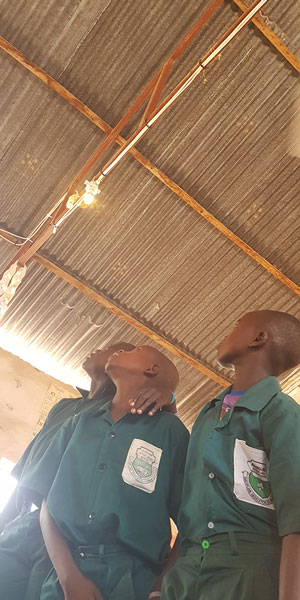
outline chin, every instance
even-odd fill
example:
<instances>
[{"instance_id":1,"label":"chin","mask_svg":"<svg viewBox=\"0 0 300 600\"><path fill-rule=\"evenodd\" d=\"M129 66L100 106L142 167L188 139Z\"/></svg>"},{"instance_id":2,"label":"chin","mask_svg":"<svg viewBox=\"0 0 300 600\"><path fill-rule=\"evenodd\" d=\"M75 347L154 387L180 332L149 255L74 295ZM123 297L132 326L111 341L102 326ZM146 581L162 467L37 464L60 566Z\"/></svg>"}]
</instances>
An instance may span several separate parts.
<instances>
[{"instance_id":1,"label":"chin","mask_svg":"<svg viewBox=\"0 0 300 600\"><path fill-rule=\"evenodd\" d=\"M225 368L230 370L234 370L234 365L229 361L230 360L225 358L227 357L218 357L217 360L217 364L219 367L220 368Z\"/></svg>"},{"instance_id":2,"label":"chin","mask_svg":"<svg viewBox=\"0 0 300 600\"><path fill-rule=\"evenodd\" d=\"M111 361L108 361L105 366L104 369L105 373L107 373L109 375L113 367L113 363L112 365Z\"/></svg>"}]
</instances>

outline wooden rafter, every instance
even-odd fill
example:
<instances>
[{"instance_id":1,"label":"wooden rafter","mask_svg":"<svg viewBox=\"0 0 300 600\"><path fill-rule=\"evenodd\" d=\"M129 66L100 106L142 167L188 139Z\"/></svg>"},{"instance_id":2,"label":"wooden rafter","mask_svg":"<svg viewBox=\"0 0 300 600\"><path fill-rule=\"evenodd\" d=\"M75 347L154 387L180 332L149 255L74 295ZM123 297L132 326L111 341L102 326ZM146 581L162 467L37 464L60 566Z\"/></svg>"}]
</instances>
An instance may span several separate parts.
<instances>
[{"instance_id":1,"label":"wooden rafter","mask_svg":"<svg viewBox=\"0 0 300 600\"><path fill-rule=\"evenodd\" d=\"M259 30L268 40L281 55L287 60L298 73L300 73L300 61L289 49L271 29L267 26L261 17L255 16L252 20L253 23ZM232 0L243 12L250 6L243 0Z\"/></svg>"},{"instance_id":2,"label":"wooden rafter","mask_svg":"<svg viewBox=\"0 0 300 600\"><path fill-rule=\"evenodd\" d=\"M30 236L18 250L16 254L4 268L3 273L12 263L17 261L24 265L52 234L56 225L60 223L73 212L67 207L68 198L76 191L77 185L81 184L86 174L113 141L143 103L154 88L156 96L157 90L156 83L161 81L161 68L140 93L116 125L80 170L72 181L63 197L37 227ZM55 90L64 97L68 95L70 103L76 106L78 100L41 69L28 60L24 55L3 38L0 38L0 45L6 52L41 79L51 88ZM180 56L207 22L221 5L224 0L213 0L182 41L177 46L167 61L170 66ZM269 0L255 0L254 5L265 3ZM237 21L237 23L245 21L243 15ZM169 70L163 66L162 71L164 73Z\"/></svg>"},{"instance_id":3,"label":"wooden rafter","mask_svg":"<svg viewBox=\"0 0 300 600\"><path fill-rule=\"evenodd\" d=\"M52 261L37 253L32 258L45 268L53 273L67 283L95 301L147 337L183 360L191 366L196 368L200 372L220 385L225 387L231 383L210 367L198 359L182 349L160 333L154 330L133 316L121 306L112 301L109 297L97 291L73 275L68 272Z\"/></svg>"},{"instance_id":4,"label":"wooden rafter","mask_svg":"<svg viewBox=\"0 0 300 600\"><path fill-rule=\"evenodd\" d=\"M101 147L97 151L103 152L117 136L145 100L156 86L159 79L161 79L161 71L166 72L183 53L192 42L210 18L212 17L223 2L223 0L212 0L212 2L177 46L166 62L155 74L151 80L144 88L120 120L116 126L107 133L107 138L104 142L105 146ZM8 54L62 97L88 118L97 116L82 102L43 70L30 60L21 52L11 44L4 38L0 35L0 47ZM101 127L99 120L98 121L97 126Z\"/></svg>"},{"instance_id":5,"label":"wooden rafter","mask_svg":"<svg viewBox=\"0 0 300 600\"><path fill-rule=\"evenodd\" d=\"M140 123L140 126L144 124L148 119L156 107L161 94L171 70L173 65L174 61L169 59L164 65L161 70L158 79L154 88L147 106Z\"/></svg>"},{"instance_id":6,"label":"wooden rafter","mask_svg":"<svg viewBox=\"0 0 300 600\"><path fill-rule=\"evenodd\" d=\"M184 190L140 152L136 148L131 148L130 154L154 176L158 179L196 212L215 228L228 238L234 244L259 264L264 269L288 288L295 293L300 296L300 287L280 270L245 242L208 211L194 198ZM107 135L111 133L113 128L100 117L49 75L30 61L21 53L2 38L0 36L0 46L45 83L58 94L67 101ZM123 146L126 141L120 134L114 140L118 145Z\"/></svg>"}]
</instances>

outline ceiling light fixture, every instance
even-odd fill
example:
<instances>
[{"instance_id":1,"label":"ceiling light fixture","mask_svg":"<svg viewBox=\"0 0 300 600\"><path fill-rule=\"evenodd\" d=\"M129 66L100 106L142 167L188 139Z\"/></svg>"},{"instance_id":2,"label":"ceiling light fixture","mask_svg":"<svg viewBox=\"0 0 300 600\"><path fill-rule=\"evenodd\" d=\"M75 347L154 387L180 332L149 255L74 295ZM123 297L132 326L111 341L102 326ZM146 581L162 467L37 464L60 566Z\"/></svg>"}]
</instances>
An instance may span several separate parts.
<instances>
[{"instance_id":1,"label":"ceiling light fixture","mask_svg":"<svg viewBox=\"0 0 300 600\"><path fill-rule=\"evenodd\" d=\"M87 180L83 183L85 183L85 192L82 196L81 198L83 202L87 205L90 205L94 200L96 195L100 194L100 190L97 182L93 180L89 181Z\"/></svg>"}]
</instances>

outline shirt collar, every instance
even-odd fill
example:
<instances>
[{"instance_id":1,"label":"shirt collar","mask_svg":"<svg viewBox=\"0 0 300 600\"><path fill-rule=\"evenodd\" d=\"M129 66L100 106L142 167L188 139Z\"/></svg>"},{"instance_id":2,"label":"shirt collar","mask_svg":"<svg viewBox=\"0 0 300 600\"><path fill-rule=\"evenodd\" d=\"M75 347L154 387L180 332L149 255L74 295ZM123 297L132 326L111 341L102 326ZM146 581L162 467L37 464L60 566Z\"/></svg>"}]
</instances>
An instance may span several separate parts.
<instances>
[{"instance_id":1,"label":"shirt collar","mask_svg":"<svg viewBox=\"0 0 300 600\"><path fill-rule=\"evenodd\" d=\"M271 398L280 392L281 388L276 377L271 376L263 379L248 390L245 391L236 403L234 407L243 407L253 412L256 412L261 410L267 405ZM226 394L230 393L233 387L231 386L224 390L204 407L205 412L214 407L217 403L222 402Z\"/></svg>"},{"instance_id":2,"label":"shirt collar","mask_svg":"<svg viewBox=\"0 0 300 600\"><path fill-rule=\"evenodd\" d=\"M271 376L263 379L246 391L236 403L235 407L243 407L253 412L259 411L263 409L275 395L281 392L281 388L277 378L273 376Z\"/></svg>"},{"instance_id":3,"label":"shirt collar","mask_svg":"<svg viewBox=\"0 0 300 600\"><path fill-rule=\"evenodd\" d=\"M209 409L214 407L217 403L222 402L226 394L230 393L232 386L230 386L224 390L217 396L205 405L203 409L203 412L206 413Z\"/></svg>"},{"instance_id":4,"label":"shirt collar","mask_svg":"<svg viewBox=\"0 0 300 600\"><path fill-rule=\"evenodd\" d=\"M76 388L83 398L87 398L87 397L89 393L89 391L81 388L77 386L76 387Z\"/></svg>"},{"instance_id":5,"label":"shirt collar","mask_svg":"<svg viewBox=\"0 0 300 600\"><path fill-rule=\"evenodd\" d=\"M101 401L107 397L111 399L113 395L113 393L111 389L107 386L100 392L99 392L92 398L89 400L97 400L97 398ZM88 399L89 391L84 389L77 386L76 387L76 388L79 392L84 400Z\"/></svg>"}]
</instances>

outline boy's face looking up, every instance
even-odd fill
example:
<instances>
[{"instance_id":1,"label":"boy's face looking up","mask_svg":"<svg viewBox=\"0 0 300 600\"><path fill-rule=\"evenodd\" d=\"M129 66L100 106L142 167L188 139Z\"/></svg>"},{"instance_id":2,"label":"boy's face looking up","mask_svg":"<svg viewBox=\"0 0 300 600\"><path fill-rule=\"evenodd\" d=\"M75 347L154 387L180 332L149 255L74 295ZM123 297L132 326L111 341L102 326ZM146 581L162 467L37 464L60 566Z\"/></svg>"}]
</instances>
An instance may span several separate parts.
<instances>
[{"instance_id":1,"label":"boy's face looking up","mask_svg":"<svg viewBox=\"0 0 300 600\"><path fill-rule=\"evenodd\" d=\"M120 342L103 349L98 349L90 354L85 360L82 365L83 369L89 374L87 375L103 374L105 371L105 366L110 356L119 351L120 350L128 352L132 351L135 347L132 345L124 342Z\"/></svg>"},{"instance_id":2,"label":"boy's face looking up","mask_svg":"<svg viewBox=\"0 0 300 600\"><path fill-rule=\"evenodd\" d=\"M248 313L238 320L233 330L229 334L221 343L218 349L217 358L218 362L224 367L231 367L235 364L237 360L247 356L252 349L263 345L266 337L265 332L259 328L258 323L254 316L258 313L252 312L254 313Z\"/></svg>"},{"instance_id":3,"label":"boy's face looking up","mask_svg":"<svg viewBox=\"0 0 300 600\"><path fill-rule=\"evenodd\" d=\"M248 364L251 356L252 362L257 359L267 365L270 373L277 376L299 364L300 360L300 321L290 314L278 311L266 310L261 310L248 313L238 320L236 326L232 331L221 343L218 350L217 359L222 366L229 367L245 364L245 360Z\"/></svg>"},{"instance_id":4,"label":"boy's face looking up","mask_svg":"<svg viewBox=\"0 0 300 600\"><path fill-rule=\"evenodd\" d=\"M105 369L112 380L126 370L127 377L131 376L145 383L150 387L165 387L174 392L177 385L179 377L176 367L173 364L166 356L151 346L140 346L131 352L128 352L120 350L111 355L108 360Z\"/></svg>"}]
</instances>

